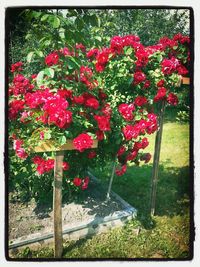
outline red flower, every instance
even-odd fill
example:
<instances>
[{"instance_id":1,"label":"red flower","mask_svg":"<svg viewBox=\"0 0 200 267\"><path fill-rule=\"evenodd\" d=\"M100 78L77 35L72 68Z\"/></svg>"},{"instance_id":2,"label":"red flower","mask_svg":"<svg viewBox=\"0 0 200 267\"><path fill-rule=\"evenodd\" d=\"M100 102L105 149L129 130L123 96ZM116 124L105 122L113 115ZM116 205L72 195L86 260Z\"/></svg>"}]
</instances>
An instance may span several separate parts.
<instances>
[{"instance_id":1,"label":"red flower","mask_svg":"<svg viewBox=\"0 0 200 267\"><path fill-rule=\"evenodd\" d=\"M11 72L22 71L22 68L23 64L20 60L20 62L16 62L16 63L11 65Z\"/></svg>"},{"instance_id":2,"label":"red flower","mask_svg":"<svg viewBox=\"0 0 200 267\"><path fill-rule=\"evenodd\" d=\"M98 109L99 105L99 104L98 100L94 97L89 97L91 98L86 99L85 104L86 107L89 107L94 109Z\"/></svg>"},{"instance_id":3,"label":"red flower","mask_svg":"<svg viewBox=\"0 0 200 267\"><path fill-rule=\"evenodd\" d=\"M150 153L147 153L143 154L140 158L140 160L146 162L144 163L148 163L149 162L151 158L151 154Z\"/></svg>"},{"instance_id":4,"label":"red flower","mask_svg":"<svg viewBox=\"0 0 200 267\"><path fill-rule=\"evenodd\" d=\"M135 109L134 105L132 104L128 104L124 103L126 104L121 104L118 106L118 110L122 116L126 121L130 121L133 120L134 117L133 112Z\"/></svg>"},{"instance_id":5,"label":"red flower","mask_svg":"<svg viewBox=\"0 0 200 267\"><path fill-rule=\"evenodd\" d=\"M151 83L149 80L146 80L143 86L144 89L146 89L150 87Z\"/></svg>"},{"instance_id":6,"label":"red flower","mask_svg":"<svg viewBox=\"0 0 200 267\"><path fill-rule=\"evenodd\" d=\"M99 90L99 95L98 95L101 100L104 100L108 98L107 94L102 91L104 90L100 89Z\"/></svg>"},{"instance_id":7,"label":"red flower","mask_svg":"<svg viewBox=\"0 0 200 267\"><path fill-rule=\"evenodd\" d=\"M78 187L79 186L81 185L82 181L82 179L81 179L77 177L73 179L73 184Z\"/></svg>"},{"instance_id":8,"label":"red flower","mask_svg":"<svg viewBox=\"0 0 200 267\"><path fill-rule=\"evenodd\" d=\"M121 169L116 169L116 171L115 172L117 176L121 176L125 173L127 169L127 165L126 164L122 166Z\"/></svg>"},{"instance_id":9,"label":"red flower","mask_svg":"<svg viewBox=\"0 0 200 267\"><path fill-rule=\"evenodd\" d=\"M94 119L97 121L99 129L102 131L109 131L111 130L110 125L110 118L107 116L94 115Z\"/></svg>"},{"instance_id":10,"label":"red flower","mask_svg":"<svg viewBox=\"0 0 200 267\"><path fill-rule=\"evenodd\" d=\"M73 140L74 147L81 152L82 152L86 149L87 149L91 148L93 144L93 140L92 140L91 136L86 133L83 133L79 135L75 138Z\"/></svg>"},{"instance_id":11,"label":"red flower","mask_svg":"<svg viewBox=\"0 0 200 267\"><path fill-rule=\"evenodd\" d=\"M103 131L98 130L97 132L96 130L96 134L98 141L102 141L104 139L104 135Z\"/></svg>"},{"instance_id":12,"label":"red flower","mask_svg":"<svg viewBox=\"0 0 200 267\"><path fill-rule=\"evenodd\" d=\"M154 98L154 102L157 102L161 100L165 99L167 90L165 87L160 87L157 92L156 96Z\"/></svg>"},{"instance_id":13,"label":"red flower","mask_svg":"<svg viewBox=\"0 0 200 267\"><path fill-rule=\"evenodd\" d=\"M75 45L77 46L75 46L77 50L80 50L84 53L86 51L86 47L81 43L77 44Z\"/></svg>"},{"instance_id":14,"label":"red flower","mask_svg":"<svg viewBox=\"0 0 200 267\"><path fill-rule=\"evenodd\" d=\"M45 57L45 64L49 66L56 65L58 63L59 59L58 53L57 52L53 52L51 53Z\"/></svg>"},{"instance_id":15,"label":"red flower","mask_svg":"<svg viewBox=\"0 0 200 267\"><path fill-rule=\"evenodd\" d=\"M95 158L97 154L96 153L95 151L90 151L87 156L89 159Z\"/></svg>"},{"instance_id":16,"label":"red flower","mask_svg":"<svg viewBox=\"0 0 200 267\"><path fill-rule=\"evenodd\" d=\"M134 84L136 84L136 85L142 82L146 79L146 75L142 72L140 71L138 71L134 73Z\"/></svg>"},{"instance_id":17,"label":"red flower","mask_svg":"<svg viewBox=\"0 0 200 267\"><path fill-rule=\"evenodd\" d=\"M88 58L96 57L99 51L97 48L95 48L90 50L89 50L86 55Z\"/></svg>"},{"instance_id":18,"label":"red flower","mask_svg":"<svg viewBox=\"0 0 200 267\"><path fill-rule=\"evenodd\" d=\"M131 140L133 138L137 138L139 134L139 129L136 129L138 128L132 125L126 125L126 126L122 128L122 131L126 140Z\"/></svg>"},{"instance_id":19,"label":"red flower","mask_svg":"<svg viewBox=\"0 0 200 267\"><path fill-rule=\"evenodd\" d=\"M63 170L65 171L69 170L70 167L68 162L63 162Z\"/></svg>"},{"instance_id":20,"label":"red flower","mask_svg":"<svg viewBox=\"0 0 200 267\"><path fill-rule=\"evenodd\" d=\"M81 189L84 190L88 188L89 181L89 177L85 177L83 180L83 183Z\"/></svg>"},{"instance_id":21,"label":"red flower","mask_svg":"<svg viewBox=\"0 0 200 267\"><path fill-rule=\"evenodd\" d=\"M132 161L137 157L138 151L139 150L134 150L134 149L127 155L126 160L128 161Z\"/></svg>"},{"instance_id":22,"label":"red flower","mask_svg":"<svg viewBox=\"0 0 200 267\"><path fill-rule=\"evenodd\" d=\"M79 95L81 96L74 96L73 101L77 104L83 105L81 104L83 104L85 100L83 96L84 95Z\"/></svg>"},{"instance_id":23,"label":"red flower","mask_svg":"<svg viewBox=\"0 0 200 267\"><path fill-rule=\"evenodd\" d=\"M148 140L146 137L142 139L141 142L135 142L134 146L134 150L145 149L149 144Z\"/></svg>"},{"instance_id":24,"label":"red flower","mask_svg":"<svg viewBox=\"0 0 200 267\"><path fill-rule=\"evenodd\" d=\"M142 106L146 104L147 104L148 101L147 101L146 97L140 96L139 96L135 98L134 104L137 106Z\"/></svg>"},{"instance_id":25,"label":"red flower","mask_svg":"<svg viewBox=\"0 0 200 267\"><path fill-rule=\"evenodd\" d=\"M163 79L161 80L157 83L158 88L159 87L163 87L165 82Z\"/></svg>"},{"instance_id":26,"label":"red flower","mask_svg":"<svg viewBox=\"0 0 200 267\"><path fill-rule=\"evenodd\" d=\"M178 98L175 94L171 93L170 92L167 98L167 102L172 105L174 105L174 106L178 104Z\"/></svg>"},{"instance_id":27,"label":"red flower","mask_svg":"<svg viewBox=\"0 0 200 267\"><path fill-rule=\"evenodd\" d=\"M117 156L119 156L123 155L126 151L126 147L122 145L119 149L117 153Z\"/></svg>"},{"instance_id":28,"label":"red flower","mask_svg":"<svg viewBox=\"0 0 200 267\"><path fill-rule=\"evenodd\" d=\"M166 58L162 61L161 65L162 67L162 71L165 75L169 75L173 73L180 65L180 64L179 60L174 57L170 58L172 59L166 59Z\"/></svg>"},{"instance_id":29,"label":"red flower","mask_svg":"<svg viewBox=\"0 0 200 267\"><path fill-rule=\"evenodd\" d=\"M26 103L22 100L12 100L14 101L10 102L9 107L9 119L11 119L11 120L16 118L19 112L24 109L24 104Z\"/></svg>"}]
</instances>

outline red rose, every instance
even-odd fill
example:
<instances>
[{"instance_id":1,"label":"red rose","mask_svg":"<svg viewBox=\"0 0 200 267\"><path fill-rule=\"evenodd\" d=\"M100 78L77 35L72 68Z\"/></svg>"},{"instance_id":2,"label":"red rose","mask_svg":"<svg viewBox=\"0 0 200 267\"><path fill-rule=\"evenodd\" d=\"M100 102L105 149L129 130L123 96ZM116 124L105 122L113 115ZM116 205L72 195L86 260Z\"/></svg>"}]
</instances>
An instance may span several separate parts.
<instances>
[{"instance_id":1,"label":"red rose","mask_svg":"<svg viewBox=\"0 0 200 267\"><path fill-rule=\"evenodd\" d=\"M126 104L121 104L118 106L118 110L119 112L126 121L130 121L133 120L134 117L133 112L135 109L135 108L133 104L128 104L124 103Z\"/></svg>"},{"instance_id":2,"label":"red rose","mask_svg":"<svg viewBox=\"0 0 200 267\"><path fill-rule=\"evenodd\" d=\"M163 79L161 80L157 83L157 87L163 87L165 82Z\"/></svg>"},{"instance_id":3,"label":"red rose","mask_svg":"<svg viewBox=\"0 0 200 267\"><path fill-rule=\"evenodd\" d=\"M142 82L146 79L146 75L142 72L140 71L138 71L134 73L134 84L136 84L136 85Z\"/></svg>"},{"instance_id":4,"label":"red rose","mask_svg":"<svg viewBox=\"0 0 200 267\"><path fill-rule=\"evenodd\" d=\"M63 170L65 171L69 170L70 167L68 162L63 162Z\"/></svg>"},{"instance_id":5,"label":"red rose","mask_svg":"<svg viewBox=\"0 0 200 267\"><path fill-rule=\"evenodd\" d=\"M73 179L73 184L78 187L79 186L81 185L82 181L82 179L81 179L77 177Z\"/></svg>"},{"instance_id":6,"label":"red rose","mask_svg":"<svg viewBox=\"0 0 200 267\"><path fill-rule=\"evenodd\" d=\"M87 156L89 159L95 158L97 154L96 153L95 151L90 151Z\"/></svg>"},{"instance_id":7,"label":"red rose","mask_svg":"<svg viewBox=\"0 0 200 267\"><path fill-rule=\"evenodd\" d=\"M95 132L97 133L96 134L98 141L102 141L104 139L104 135L103 131L99 130Z\"/></svg>"},{"instance_id":8,"label":"red rose","mask_svg":"<svg viewBox=\"0 0 200 267\"><path fill-rule=\"evenodd\" d=\"M84 190L88 188L89 181L89 177L85 177L83 180L83 183L81 189Z\"/></svg>"},{"instance_id":9,"label":"red rose","mask_svg":"<svg viewBox=\"0 0 200 267\"><path fill-rule=\"evenodd\" d=\"M128 161L132 161L137 157L138 151L139 150L133 150L127 155L126 160Z\"/></svg>"},{"instance_id":10,"label":"red rose","mask_svg":"<svg viewBox=\"0 0 200 267\"><path fill-rule=\"evenodd\" d=\"M144 163L148 163L149 162L151 158L151 154L150 153L147 153L143 154L140 158L140 160L146 162Z\"/></svg>"},{"instance_id":11,"label":"red rose","mask_svg":"<svg viewBox=\"0 0 200 267\"><path fill-rule=\"evenodd\" d=\"M142 106L146 104L147 104L148 101L147 101L146 97L140 96L139 96L135 98L134 104L137 106Z\"/></svg>"},{"instance_id":12,"label":"red rose","mask_svg":"<svg viewBox=\"0 0 200 267\"><path fill-rule=\"evenodd\" d=\"M93 143L92 137L86 133L83 133L79 135L75 138L73 140L74 147L81 152L82 152L86 149L88 149L92 147Z\"/></svg>"},{"instance_id":13,"label":"red rose","mask_svg":"<svg viewBox=\"0 0 200 267\"><path fill-rule=\"evenodd\" d=\"M79 95L81 96L74 96L73 101L77 104L83 105L81 104L83 104L85 100L83 96L84 95Z\"/></svg>"},{"instance_id":14,"label":"red rose","mask_svg":"<svg viewBox=\"0 0 200 267\"><path fill-rule=\"evenodd\" d=\"M161 65L162 69L162 71L165 75L169 75L173 73L180 65L180 64L179 60L174 57L170 58L172 59L166 59L166 58L162 61Z\"/></svg>"},{"instance_id":15,"label":"red rose","mask_svg":"<svg viewBox=\"0 0 200 267\"><path fill-rule=\"evenodd\" d=\"M169 93L167 98L167 102L172 105L174 105L174 106L178 104L178 98L175 94L171 93Z\"/></svg>"},{"instance_id":16,"label":"red rose","mask_svg":"<svg viewBox=\"0 0 200 267\"><path fill-rule=\"evenodd\" d=\"M53 52L51 53L45 57L45 64L49 66L56 65L57 64L59 60L59 56L58 56L57 52Z\"/></svg>"},{"instance_id":17,"label":"red rose","mask_svg":"<svg viewBox=\"0 0 200 267\"><path fill-rule=\"evenodd\" d=\"M126 164L122 166L121 169L116 169L116 171L115 172L117 176L121 176L125 173L127 169L127 165Z\"/></svg>"},{"instance_id":18,"label":"red rose","mask_svg":"<svg viewBox=\"0 0 200 267\"><path fill-rule=\"evenodd\" d=\"M122 145L119 149L117 153L117 156L119 156L123 155L126 151L126 147Z\"/></svg>"},{"instance_id":19,"label":"red rose","mask_svg":"<svg viewBox=\"0 0 200 267\"><path fill-rule=\"evenodd\" d=\"M167 90L165 87L160 87L157 92L156 96L154 98L154 102L157 102L162 100L165 99Z\"/></svg>"},{"instance_id":20,"label":"red rose","mask_svg":"<svg viewBox=\"0 0 200 267\"><path fill-rule=\"evenodd\" d=\"M92 97L87 99L86 98L85 105L87 107L89 107L94 109L98 109L99 105L99 104L98 100L94 97Z\"/></svg>"},{"instance_id":21,"label":"red rose","mask_svg":"<svg viewBox=\"0 0 200 267\"><path fill-rule=\"evenodd\" d=\"M122 131L126 140L131 140L133 138L137 138L140 132L138 128L134 126L130 125L126 125L126 126L122 128Z\"/></svg>"},{"instance_id":22,"label":"red rose","mask_svg":"<svg viewBox=\"0 0 200 267\"><path fill-rule=\"evenodd\" d=\"M111 130L110 125L110 118L107 116L94 115L94 119L97 121L99 129L102 131L109 131Z\"/></svg>"}]
</instances>

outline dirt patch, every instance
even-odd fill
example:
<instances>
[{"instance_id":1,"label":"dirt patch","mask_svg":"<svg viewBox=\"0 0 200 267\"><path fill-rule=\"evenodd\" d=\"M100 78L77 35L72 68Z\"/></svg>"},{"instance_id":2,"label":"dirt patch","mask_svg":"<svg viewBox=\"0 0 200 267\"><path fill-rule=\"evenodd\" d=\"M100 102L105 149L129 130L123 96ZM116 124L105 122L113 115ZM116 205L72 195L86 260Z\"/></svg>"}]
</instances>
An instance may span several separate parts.
<instances>
[{"instance_id":1,"label":"dirt patch","mask_svg":"<svg viewBox=\"0 0 200 267\"><path fill-rule=\"evenodd\" d=\"M115 212L123 209L121 202L120 204L113 196L110 200L106 201L106 191L101 185L91 181L88 189L82 193L81 192L82 196L75 200L70 203L63 203L62 211L63 219L63 226L72 227L84 221L89 221L95 218L99 217L103 217L111 215ZM34 233L53 233L53 214L52 209L49 205L37 206L34 200L27 203L9 203L9 241L24 236Z\"/></svg>"}]
</instances>

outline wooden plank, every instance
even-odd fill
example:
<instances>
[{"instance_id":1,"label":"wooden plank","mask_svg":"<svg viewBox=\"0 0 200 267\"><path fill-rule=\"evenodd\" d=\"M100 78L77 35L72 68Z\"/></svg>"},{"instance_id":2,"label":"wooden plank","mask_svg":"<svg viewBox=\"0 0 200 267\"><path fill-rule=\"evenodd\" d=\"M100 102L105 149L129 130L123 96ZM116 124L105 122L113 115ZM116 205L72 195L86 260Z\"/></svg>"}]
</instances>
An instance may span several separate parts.
<instances>
[{"instance_id":1,"label":"wooden plank","mask_svg":"<svg viewBox=\"0 0 200 267\"><path fill-rule=\"evenodd\" d=\"M158 177L159 163L161 146L162 136L163 126L164 114L166 102L162 100L161 107L159 114L159 129L156 134L155 145L154 151L153 168L152 172L151 191L151 199L150 201L151 215L154 215L155 211L156 201L156 197L157 187Z\"/></svg>"},{"instance_id":2,"label":"wooden plank","mask_svg":"<svg viewBox=\"0 0 200 267\"><path fill-rule=\"evenodd\" d=\"M182 84L190 85L188 84L190 84L190 78L188 77L182 77Z\"/></svg>"},{"instance_id":3,"label":"wooden plank","mask_svg":"<svg viewBox=\"0 0 200 267\"><path fill-rule=\"evenodd\" d=\"M33 148L32 150L35 152L39 152L56 151L73 150L75 150L75 148L73 144L73 140L70 140L70 139L65 142L67 143L61 146L56 146L54 141L52 140L47 140L40 142L40 145ZM93 140L93 144L91 148L97 148L98 146L98 140Z\"/></svg>"},{"instance_id":4,"label":"wooden plank","mask_svg":"<svg viewBox=\"0 0 200 267\"><path fill-rule=\"evenodd\" d=\"M55 158L54 173L54 177L53 196L53 200L54 228L54 257L57 258L61 258L63 249L62 225L62 185L63 171L63 167L64 151L57 151L56 154Z\"/></svg>"}]
</instances>

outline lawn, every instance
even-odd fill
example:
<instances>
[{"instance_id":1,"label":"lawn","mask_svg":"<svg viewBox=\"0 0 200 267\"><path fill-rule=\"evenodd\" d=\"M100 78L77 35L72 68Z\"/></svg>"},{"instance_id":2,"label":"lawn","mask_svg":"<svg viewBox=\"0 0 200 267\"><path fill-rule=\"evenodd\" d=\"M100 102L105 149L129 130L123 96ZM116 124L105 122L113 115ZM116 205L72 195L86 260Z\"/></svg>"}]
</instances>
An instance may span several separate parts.
<instances>
[{"instance_id":1,"label":"lawn","mask_svg":"<svg viewBox=\"0 0 200 267\"><path fill-rule=\"evenodd\" d=\"M115 177L112 189L138 210L138 219L128 222L125 227L114 229L107 233L76 241L71 241L64 244L63 258L177 258L182 259L191 257L189 249L190 233L190 224L189 195L190 189L189 156L189 124L180 124L171 120L169 116L166 116L163 132L159 173L159 179L157 191L156 212L155 216L151 218L149 214L150 187L152 168L152 159L148 165L134 166L130 167L125 175L120 177ZM33 251L27 248L18 255L20 257L53 257L53 252L52 248L47 248L37 251ZM103 177L102 182L108 184L111 169L109 163L108 165L93 171L98 178ZM148 151L153 152L155 135L150 136L150 145Z\"/></svg>"}]
</instances>

